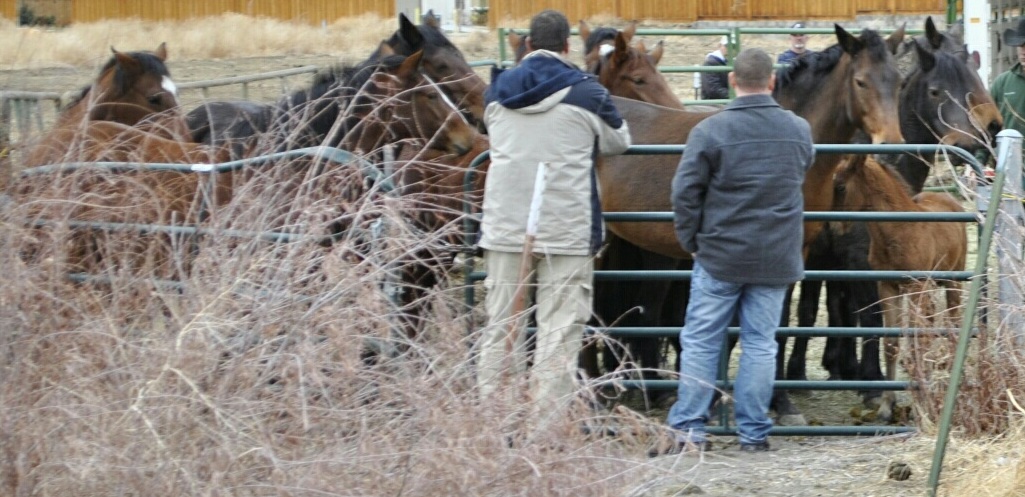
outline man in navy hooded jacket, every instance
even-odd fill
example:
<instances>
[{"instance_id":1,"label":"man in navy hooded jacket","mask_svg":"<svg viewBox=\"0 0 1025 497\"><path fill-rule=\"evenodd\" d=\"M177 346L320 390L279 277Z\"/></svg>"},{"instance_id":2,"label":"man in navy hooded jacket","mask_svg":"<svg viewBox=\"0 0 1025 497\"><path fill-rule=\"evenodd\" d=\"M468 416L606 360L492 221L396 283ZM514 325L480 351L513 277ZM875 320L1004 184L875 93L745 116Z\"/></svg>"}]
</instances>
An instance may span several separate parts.
<instances>
[{"instance_id":1,"label":"man in navy hooded jacket","mask_svg":"<svg viewBox=\"0 0 1025 497\"><path fill-rule=\"evenodd\" d=\"M630 144L630 133L607 91L594 77L568 62L570 27L564 14L548 9L532 18L527 45L528 53L517 68L495 71L486 94L485 120L490 138L491 164L486 177L480 245L484 252L487 275L485 305L489 320L479 343L478 386L484 401L496 393L504 374L523 374L526 369L523 329L518 327L511 357L507 357L506 345L523 256L529 211L538 167L544 167L546 180L541 199L536 238L528 261L531 270L528 289L533 290L538 331L529 379L536 428L546 423L537 416L556 416L574 399L577 359L584 329L591 312L593 257L602 242L603 226L594 162L599 154L621 154Z\"/></svg>"}]
</instances>

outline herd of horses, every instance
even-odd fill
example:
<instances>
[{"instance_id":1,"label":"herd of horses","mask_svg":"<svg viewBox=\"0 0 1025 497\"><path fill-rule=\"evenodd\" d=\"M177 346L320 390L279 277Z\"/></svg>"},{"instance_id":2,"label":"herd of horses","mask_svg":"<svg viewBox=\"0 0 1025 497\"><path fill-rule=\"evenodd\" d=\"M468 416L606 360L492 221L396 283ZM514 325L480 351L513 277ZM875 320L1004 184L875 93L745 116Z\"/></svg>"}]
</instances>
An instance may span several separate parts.
<instances>
[{"instance_id":1,"label":"herd of horses","mask_svg":"<svg viewBox=\"0 0 1025 497\"><path fill-rule=\"evenodd\" d=\"M431 18L418 26L399 14L399 28L362 63L319 72L311 86L284 96L274 104L244 101L209 101L185 113L165 64L165 45L152 52L115 52L96 80L62 111L55 126L24 155L26 167L65 162L117 161L206 164L322 145L346 149L368 159L368 164L394 164L393 194L410 200L406 220L422 232L460 234L464 201L479 206L486 163L467 192L462 184L470 161L489 148L482 122L485 84ZM809 120L815 143L945 143L972 149L988 146L1003 124L956 29L940 32L929 18L923 35L906 40L903 27L884 37L867 28L855 36L837 24L835 44L779 70L773 96L784 107ZM614 96L616 106L630 125L634 144L684 144L693 126L719 110L685 108L656 67L664 51L660 42L652 50L633 40L636 26L592 29L581 21L580 32L585 44L585 66ZM907 270L963 269L966 249L963 224L806 222L804 250L808 268L888 269ZM934 157L903 155L886 162L874 158L820 154L807 175L803 190L806 210L959 210L958 203L943 194L921 193ZM92 195L113 206L126 174L159 205L147 222L200 222L200 204L213 211L230 203L256 174L244 169L218 179L216 193L206 198L205 176L172 171L137 171L104 175L60 173L73 181L21 177L10 188L14 200L42 205L40 191L49 191L50 204L68 203L69 194ZM681 326L685 317L687 283L663 281L597 281L594 319L599 326ZM669 189L679 155L602 157L596 167L605 212L671 211ZM609 240L597 262L598 269L687 269L691 263L668 223L608 222ZM897 298L916 289L893 283L830 282L827 300L838 322L898 326ZM453 253L431 249L402 263L397 306L410 337L422 329L431 310L425 292L443 283L453 264ZM602 359L582 354L583 367L591 376L625 368L650 376L663 369L665 340L640 338L604 343ZM878 340L864 340L861 362L849 340L829 339L826 368L839 379L881 379ZM776 375L793 379L804 376L806 340L799 340L787 365L781 345ZM803 282L798 317L800 326L813 326L819 285ZM777 390L772 405L784 425L804 422L785 391ZM82 236L70 252L82 268L98 257L94 241ZM865 400L879 406L882 419L891 418L894 399L866 393ZM895 376L896 342L887 342L887 377ZM97 202L83 201L68 218L88 217ZM906 53L915 60L911 73L902 74L896 60ZM523 54L523 37L511 32L508 41L520 58ZM313 157L305 167L306 172L330 165L330 159ZM342 211L333 229L339 234L352 227ZM356 170L364 186L369 172Z\"/></svg>"}]
</instances>

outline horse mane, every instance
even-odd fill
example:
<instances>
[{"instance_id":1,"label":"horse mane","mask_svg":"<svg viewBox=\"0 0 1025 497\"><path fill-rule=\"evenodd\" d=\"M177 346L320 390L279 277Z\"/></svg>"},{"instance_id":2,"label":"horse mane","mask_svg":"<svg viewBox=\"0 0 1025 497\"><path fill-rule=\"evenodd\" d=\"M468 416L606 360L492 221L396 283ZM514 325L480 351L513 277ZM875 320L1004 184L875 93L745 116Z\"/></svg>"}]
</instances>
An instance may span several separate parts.
<instances>
[{"instance_id":1,"label":"horse mane","mask_svg":"<svg viewBox=\"0 0 1025 497\"><path fill-rule=\"evenodd\" d=\"M615 40L618 31L616 28L608 27L600 27L593 29L587 39L585 40L584 51L585 56L589 54L594 50L604 41L609 40Z\"/></svg>"},{"instance_id":2,"label":"horse mane","mask_svg":"<svg viewBox=\"0 0 1025 497\"><path fill-rule=\"evenodd\" d=\"M280 103L280 107L285 109L323 98L348 98L354 96L358 90L366 85L374 73L380 70L388 71L397 68L406 60L407 56L399 55L389 55L382 58L374 59L369 59L354 65L336 64L315 73L310 87L306 89L300 89L285 97Z\"/></svg>"},{"instance_id":3,"label":"horse mane","mask_svg":"<svg viewBox=\"0 0 1025 497\"><path fill-rule=\"evenodd\" d=\"M819 76L832 71L840 61L846 52L838 42L821 51L806 54L788 66L777 70L777 83L773 93L774 98L779 99L784 88L799 84L803 75L813 75L806 81L820 81ZM864 45L860 50L867 51L872 59L876 60L884 58L890 53L885 41L876 31L869 29L863 29L858 39Z\"/></svg>"}]
</instances>

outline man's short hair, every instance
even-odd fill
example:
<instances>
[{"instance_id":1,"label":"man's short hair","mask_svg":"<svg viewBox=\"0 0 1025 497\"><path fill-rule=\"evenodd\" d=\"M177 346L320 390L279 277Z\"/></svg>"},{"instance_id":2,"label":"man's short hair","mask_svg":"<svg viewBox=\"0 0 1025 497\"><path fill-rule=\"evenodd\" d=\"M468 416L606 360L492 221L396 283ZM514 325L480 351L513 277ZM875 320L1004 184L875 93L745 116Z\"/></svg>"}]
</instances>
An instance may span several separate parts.
<instances>
[{"instance_id":1,"label":"man's short hair","mask_svg":"<svg viewBox=\"0 0 1025 497\"><path fill-rule=\"evenodd\" d=\"M539 13L532 18L530 25L530 41L532 49L542 49L560 53L564 51L567 42L570 36L570 27L566 16L557 10L548 9Z\"/></svg>"},{"instance_id":2,"label":"man's short hair","mask_svg":"<svg viewBox=\"0 0 1025 497\"><path fill-rule=\"evenodd\" d=\"M773 62L770 56L764 51L758 48L746 48L739 53L734 61L734 76L737 86L750 90L758 90L767 88L770 77L773 71Z\"/></svg>"}]
</instances>

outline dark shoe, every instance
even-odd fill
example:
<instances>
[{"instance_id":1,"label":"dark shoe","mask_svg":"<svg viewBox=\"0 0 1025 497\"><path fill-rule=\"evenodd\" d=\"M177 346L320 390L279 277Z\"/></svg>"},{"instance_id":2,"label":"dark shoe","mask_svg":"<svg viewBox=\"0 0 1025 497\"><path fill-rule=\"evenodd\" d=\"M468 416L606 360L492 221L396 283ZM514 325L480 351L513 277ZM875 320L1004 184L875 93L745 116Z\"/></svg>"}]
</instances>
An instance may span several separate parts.
<instances>
[{"instance_id":1,"label":"dark shoe","mask_svg":"<svg viewBox=\"0 0 1025 497\"><path fill-rule=\"evenodd\" d=\"M745 443L740 444L740 450L743 452L766 452L771 450L769 444L766 440L765 442L754 443L744 444Z\"/></svg>"},{"instance_id":2,"label":"dark shoe","mask_svg":"<svg viewBox=\"0 0 1025 497\"><path fill-rule=\"evenodd\" d=\"M655 457L667 455L690 454L699 454L703 452L708 452L712 450L712 443L709 441L703 441L701 442L676 442L666 447L656 448L649 451L649 457Z\"/></svg>"}]
</instances>

